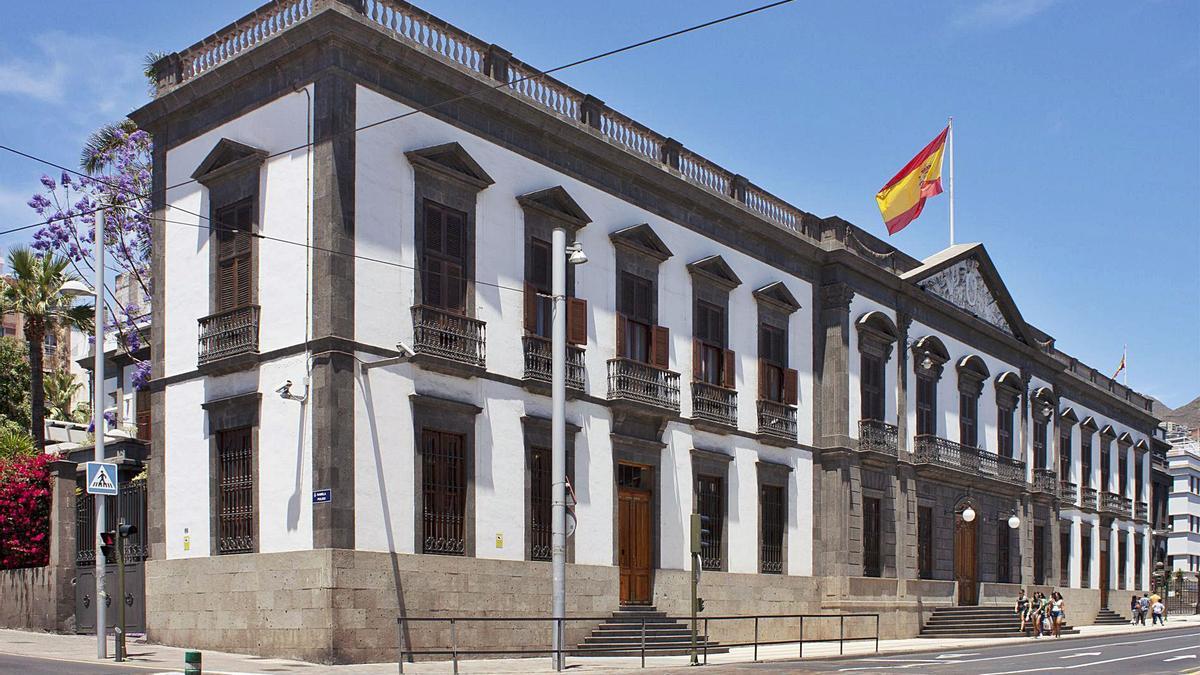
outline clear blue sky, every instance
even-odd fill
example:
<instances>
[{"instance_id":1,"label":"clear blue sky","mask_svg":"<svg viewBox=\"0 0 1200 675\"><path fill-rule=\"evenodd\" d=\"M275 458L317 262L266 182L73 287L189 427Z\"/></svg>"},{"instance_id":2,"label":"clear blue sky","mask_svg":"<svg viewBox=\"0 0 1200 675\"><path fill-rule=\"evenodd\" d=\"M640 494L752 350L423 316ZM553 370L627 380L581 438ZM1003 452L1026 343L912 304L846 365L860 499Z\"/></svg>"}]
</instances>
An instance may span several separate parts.
<instances>
[{"instance_id":1,"label":"clear blue sky","mask_svg":"<svg viewBox=\"0 0 1200 675\"><path fill-rule=\"evenodd\" d=\"M1177 407L1200 392L1200 4L1190 0L1100 2L1033 0L820 3L803 0L756 16L565 72L559 77L817 215L837 214L886 238L872 195L954 115L957 141L956 189L958 241L984 241L1026 319L1057 337L1060 348L1110 373L1128 342L1131 386ZM72 165L89 130L140 105L147 97L140 71L145 52L179 50L252 9L256 3L228 0L187 3L126 0L116 12L109 3L75 3L67 12L49 11L46 4L7 1L0 33L0 140ZM500 3L418 0L420 6L543 69L760 3L738 0L565 2L522 0ZM0 229L37 221L25 204L43 168L8 154L0 157ZM930 201L924 216L890 241L920 259L947 244L946 199Z\"/></svg>"}]
</instances>

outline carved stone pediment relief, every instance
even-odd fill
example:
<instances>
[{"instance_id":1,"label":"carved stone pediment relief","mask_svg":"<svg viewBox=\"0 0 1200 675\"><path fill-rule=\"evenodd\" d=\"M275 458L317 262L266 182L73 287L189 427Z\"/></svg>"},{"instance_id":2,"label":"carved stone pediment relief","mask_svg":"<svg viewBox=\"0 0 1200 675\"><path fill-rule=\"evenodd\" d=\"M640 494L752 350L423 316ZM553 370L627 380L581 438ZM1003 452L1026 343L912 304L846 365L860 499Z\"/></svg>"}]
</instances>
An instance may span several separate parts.
<instances>
[{"instance_id":1,"label":"carved stone pediment relief","mask_svg":"<svg viewBox=\"0 0 1200 675\"><path fill-rule=\"evenodd\" d=\"M979 262L972 258L967 258L920 282L920 287L1011 335L1015 334L987 285L979 269Z\"/></svg>"}]
</instances>

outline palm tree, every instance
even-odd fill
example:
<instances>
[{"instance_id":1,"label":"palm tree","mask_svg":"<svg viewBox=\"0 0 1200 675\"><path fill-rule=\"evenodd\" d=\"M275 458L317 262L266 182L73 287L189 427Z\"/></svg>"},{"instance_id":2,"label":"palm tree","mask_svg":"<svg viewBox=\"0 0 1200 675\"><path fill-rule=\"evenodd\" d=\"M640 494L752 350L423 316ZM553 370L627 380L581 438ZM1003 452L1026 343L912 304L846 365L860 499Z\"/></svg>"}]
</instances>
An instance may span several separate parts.
<instances>
[{"instance_id":1,"label":"palm tree","mask_svg":"<svg viewBox=\"0 0 1200 675\"><path fill-rule=\"evenodd\" d=\"M57 369L46 376L44 380L46 411L52 419L68 421L72 421L72 401L79 390L83 388L83 384L77 381L73 374L65 369Z\"/></svg>"},{"instance_id":2,"label":"palm tree","mask_svg":"<svg viewBox=\"0 0 1200 675\"><path fill-rule=\"evenodd\" d=\"M32 434L39 449L45 445L45 405L43 385L43 343L46 333L61 327L72 326L84 331L91 331L93 310L91 306L74 304L71 298L61 292L68 281L79 281L69 269L70 261L62 256L38 255L26 247L13 249L9 255L9 264L12 274L0 290L0 313L21 313L24 317L24 334L29 347Z\"/></svg>"}]
</instances>

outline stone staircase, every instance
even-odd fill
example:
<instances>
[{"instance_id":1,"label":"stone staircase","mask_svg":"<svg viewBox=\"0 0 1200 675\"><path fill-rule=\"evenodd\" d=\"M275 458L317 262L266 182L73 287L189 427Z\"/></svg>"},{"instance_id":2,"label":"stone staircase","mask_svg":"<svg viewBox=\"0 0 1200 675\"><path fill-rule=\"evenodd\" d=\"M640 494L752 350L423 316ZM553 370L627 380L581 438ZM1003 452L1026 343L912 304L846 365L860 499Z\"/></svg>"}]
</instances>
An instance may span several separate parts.
<instances>
[{"instance_id":1,"label":"stone staircase","mask_svg":"<svg viewBox=\"0 0 1200 675\"><path fill-rule=\"evenodd\" d=\"M1020 637L1034 635L1029 627L1025 633L1020 630L1020 619L1009 606L960 606L936 608L921 629L919 638L965 638ZM1063 623L1061 634L1078 634L1078 629L1070 627L1070 623Z\"/></svg>"},{"instance_id":2,"label":"stone staircase","mask_svg":"<svg viewBox=\"0 0 1200 675\"><path fill-rule=\"evenodd\" d=\"M691 640L690 626L686 623L668 619L665 613L658 611L652 606L621 606L607 621L596 628L572 654L582 656L638 656L641 652L642 622L645 621L646 655L651 656L674 655L685 655L690 652ZM709 641L707 645L708 654L729 652L728 647L721 647L718 642ZM705 648L703 638L698 636L697 649L701 653Z\"/></svg>"},{"instance_id":3,"label":"stone staircase","mask_svg":"<svg viewBox=\"0 0 1200 675\"><path fill-rule=\"evenodd\" d=\"M1101 608L1098 612L1096 618L1092 625L1129 625L1131 619L1120 614L1108 608ZM1149 624L1149 617L1147 620Z\"/></svg>"}]
</instances>

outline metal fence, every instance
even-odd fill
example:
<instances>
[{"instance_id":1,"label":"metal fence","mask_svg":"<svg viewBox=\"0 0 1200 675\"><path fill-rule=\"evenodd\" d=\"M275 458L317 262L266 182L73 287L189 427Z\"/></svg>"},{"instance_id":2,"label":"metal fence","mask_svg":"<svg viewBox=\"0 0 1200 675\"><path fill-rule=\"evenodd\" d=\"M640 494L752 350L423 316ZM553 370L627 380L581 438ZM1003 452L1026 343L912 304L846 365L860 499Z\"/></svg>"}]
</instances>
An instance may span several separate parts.
<instances>
[{"instance_id":1,"label":"metal fence","mask_svg":"<svg viewBox=\"0 0 1200 675\"><path fill-rule=\"evenodd\" d=\"M567 635L566 626L571 623L601 624L612 619L612 615L556 619L551 617L471 616L427 617L399 617L397 621L399 642L399 672L404 673L404 663L421 656L450 657L455 675L459 672L459 659L465 656L496 656L505 657L562 655L565 664L566 657L611 656L618 651L620 656L639 656L642 669L646 667L646 658L668 650L678 656L679 644L659 644L647 639L647 627L655 622L670 621L690 623L691 616L668 616L627 622L634 627L640 627L640 641L626 646L567 646L560 650L553 647L550 628L558 621L560 635ZM701 663L707 665L711 625L723 622L752 623L753 639L734 642L720 642L719 647L723 650L741 647L752 647L752 662L759 662L759 647L778 645L793 645L797 647L796 658L803 658L805 644L838 643L838 655L844 654L846 643L873 642L875 654L879 649L879 613L853 613L849 614L799 614L733 615L697 617L696 650ZM458 628L464 624L497 622L523 624L546 624L545 647L536 646L501 648L485 648L460 644ZM432 648L419 649L414 647L410 635L411 624L422 623L444 624L448 627L449 643ZM766 622L785 622L794 632L787 631L788 637L781 639L761 639L761 632ZM874 627L870 635L857 635L853 624L864 624ZM806 621L810 634L817 633L822 637L806 637ZM851 620L851 633L847 635L847 620ZM837 637L832 637L834 623L837 627Z\"/></svg>"}]
</instances>

